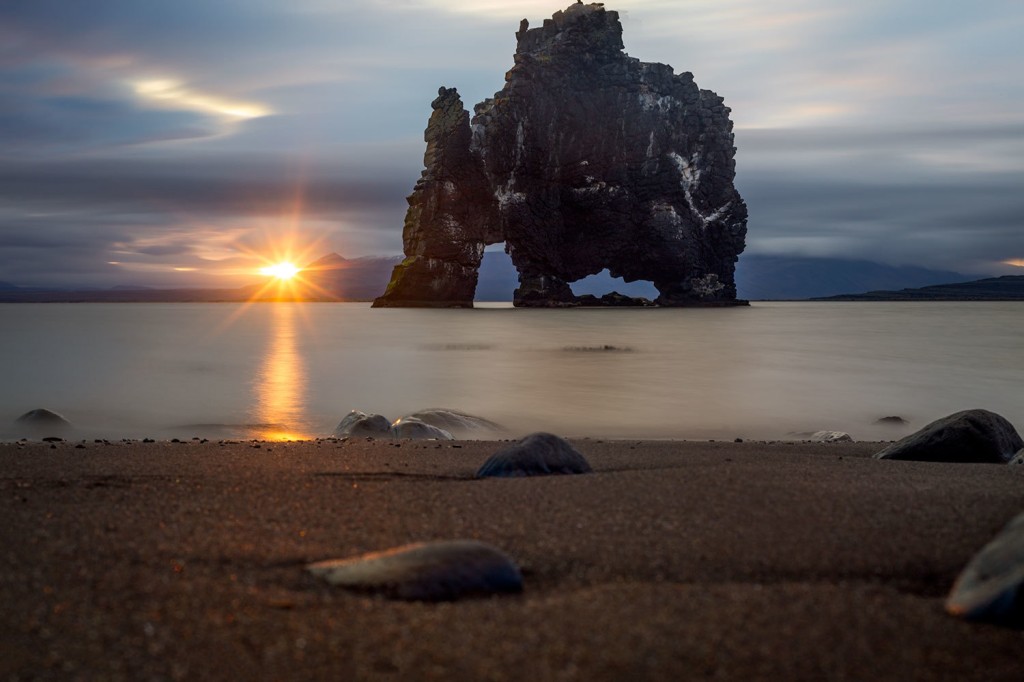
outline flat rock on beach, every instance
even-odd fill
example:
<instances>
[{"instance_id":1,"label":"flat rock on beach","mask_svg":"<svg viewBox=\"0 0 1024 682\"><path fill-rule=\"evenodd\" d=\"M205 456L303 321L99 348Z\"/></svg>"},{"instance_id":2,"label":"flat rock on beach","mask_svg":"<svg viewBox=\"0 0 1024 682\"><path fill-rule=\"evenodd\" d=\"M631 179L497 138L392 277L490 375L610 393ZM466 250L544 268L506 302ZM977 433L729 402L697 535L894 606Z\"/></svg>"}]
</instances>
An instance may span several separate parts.
<instances>
[{"instance_id":1,"label":"flat rock on beach","mask_svg":"<svg viewBox=\"0 0 1024 682\"><path fill-rule=\"evenodd\" d=\"M508 443L489 441L374 441L354 438L290 444L241 442L0 444L0 679L280 679L678 680L683 679L1020 680L1021 631L950 617L943 602L962 568L1021 511L1024 466L874 461L880 443L570 441L594 470L586 476L475 479L479 465ZM525 583L523 593L441 603L397 601L338 588L306 572L306 565L329 557L346 558L405 544L463 538L486 543L515 559Z\"/></svg>"},{"instance_id":2,"label":"flat rock on beach","mask_svg":"<svg viewBox=\"0 0 1024 682\"><path fill-rule=\"evenodd\" d=\"M518 568L512 560L496 548L476 541L457 540L414 544L349 558L317 562L307 565L306 570L334 585L350 589L380 594L397 599L428 601L448 601L468 597L520 592L522 588L522 579Z\"/></svg>"}]
</instances>

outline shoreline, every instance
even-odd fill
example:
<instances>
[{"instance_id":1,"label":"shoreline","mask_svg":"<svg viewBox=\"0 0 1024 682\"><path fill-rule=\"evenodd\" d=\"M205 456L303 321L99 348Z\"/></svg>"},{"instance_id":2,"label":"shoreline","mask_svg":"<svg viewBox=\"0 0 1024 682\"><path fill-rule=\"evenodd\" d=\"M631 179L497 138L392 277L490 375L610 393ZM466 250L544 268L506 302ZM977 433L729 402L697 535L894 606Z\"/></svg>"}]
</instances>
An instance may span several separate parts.
<instances>
[{"instance_id":1,"label":"shoreline","mask_svg":"<svg viewBox=\"0 0 1024 682\"><path fill-rule=\"evenodd\" d=\"M877 461L878 441L834 444L573 439L595 473L522 479L473 479L477 469L504 441L349 441L289 443L142 442L0 444L1 562L0 677L78 679L691 679L1019 679L1020 631L958 620L943 613L943 600L962 566L1023 506L1024 467ZM330 587L304 574L307 562L351 556L419 541L474 538L501 548L520 565L526 589L519 595L440 603L398 602Z\"/></svg>"}]
</instances>

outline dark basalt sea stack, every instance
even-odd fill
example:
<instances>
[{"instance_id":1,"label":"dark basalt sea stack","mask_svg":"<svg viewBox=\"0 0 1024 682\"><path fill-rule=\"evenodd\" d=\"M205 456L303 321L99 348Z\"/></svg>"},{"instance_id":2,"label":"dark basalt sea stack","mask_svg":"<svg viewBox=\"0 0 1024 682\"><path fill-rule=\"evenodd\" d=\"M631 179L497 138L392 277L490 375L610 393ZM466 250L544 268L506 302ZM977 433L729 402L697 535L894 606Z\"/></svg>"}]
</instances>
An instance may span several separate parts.
<instances>
[{"instance_id":1,"label":"dark basalt sea stack","mask_svg":"<svg viewBox=\"0 0 1024 682\"><path fill-rule=\"evenodd\" d=\"M554 307L578 305L568 283L605 270L627 281L650 280L658 287L658 305L735 305L734 266L744 247L747 210L733 183L735 172L732 122L720 96L697 87L690 72L677 74L667 65L640 62L624 53L619 15L598 5L576 3L532 30L522 21L513 67L506 75L505 88L477 106L471 121L455 89L440 88L426 132L425 169L410 198L403 234L406 259L396 267L386 292L373 303L377 307L471 307L484 246L504 241L520 278L513 302L518 306Z\"/></svg>"}]
</instances>

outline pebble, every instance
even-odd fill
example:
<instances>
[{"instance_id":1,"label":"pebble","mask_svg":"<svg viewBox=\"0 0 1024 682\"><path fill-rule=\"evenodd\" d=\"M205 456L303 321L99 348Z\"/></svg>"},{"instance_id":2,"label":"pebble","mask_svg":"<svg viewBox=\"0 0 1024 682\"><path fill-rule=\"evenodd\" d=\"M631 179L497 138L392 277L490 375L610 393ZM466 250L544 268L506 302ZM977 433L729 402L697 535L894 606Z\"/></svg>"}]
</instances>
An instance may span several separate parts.
<instances>
[{"instance_id":1,"label":"pebble","mask_svg":"<svg viewBox=\"0 0 1024 682\"><path fill-rule=\"evenodd\" d=\"M478 478L491 477L521 477L558 474L579 474L593 472L585 457L564 439L551 433L539 432L527 436L516 443L494 454L481 466L476 475Z\"/></svg>"},{"instance_id":2,"label":"pebble","mask_svg":"<svg viewBox=\"0 0 1024 682\"><path fill-rule=\"evenodd\" d=\"M972 558L957 579L945 604L948 613L969 620L1014 624L1024 623L1024 550L1024 512L1016 516L1001 532Z\"/></svg>"},{"instance_id":3,"label":"pebble","mask_svg":"<svg viewBox=\"0 0 1024 682\"><path fill-rule=\"evenodd\" d=\"M521 573L517 565L505 554L492 546L473 540L456 540L412 544L350 558L317 562L305 566L310 573L340 587L378 594L392 599L418 601L451 601L469 597L521 592L523 588Z\"/></svg>"}]
</instances>

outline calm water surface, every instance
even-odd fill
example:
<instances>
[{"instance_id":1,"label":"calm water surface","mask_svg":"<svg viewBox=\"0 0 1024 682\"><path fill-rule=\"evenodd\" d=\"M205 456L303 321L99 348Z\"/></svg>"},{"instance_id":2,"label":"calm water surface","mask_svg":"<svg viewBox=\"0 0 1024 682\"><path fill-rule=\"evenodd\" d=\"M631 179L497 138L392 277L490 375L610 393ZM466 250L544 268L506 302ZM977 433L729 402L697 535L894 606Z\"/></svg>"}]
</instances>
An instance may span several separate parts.
<instances>
[{"instance_id":1,"label":"calm water surface","mask_svg":"<svg viewBox=\"0 0 1024 682\"><path fill-rule=\"evenodd\" d=\"M632 438L773 438L797 431L844 430L859 439L898 437L903 431L872 425L879 416L901 415L917 426L950 412L978 406L997 411L1024 428L1024 303L758 303L748 308L519 310L500 305L472 310L369 309L368 304L0 304L0 439L22 437L12 420L30 409L43 406L64 414L90 437L180 436L294 438L327 435L350 408L382 413L392 419L426 407L452 408L493 419L520 433L544 428L564 434Z\"/></svg>"}]
</instances>

